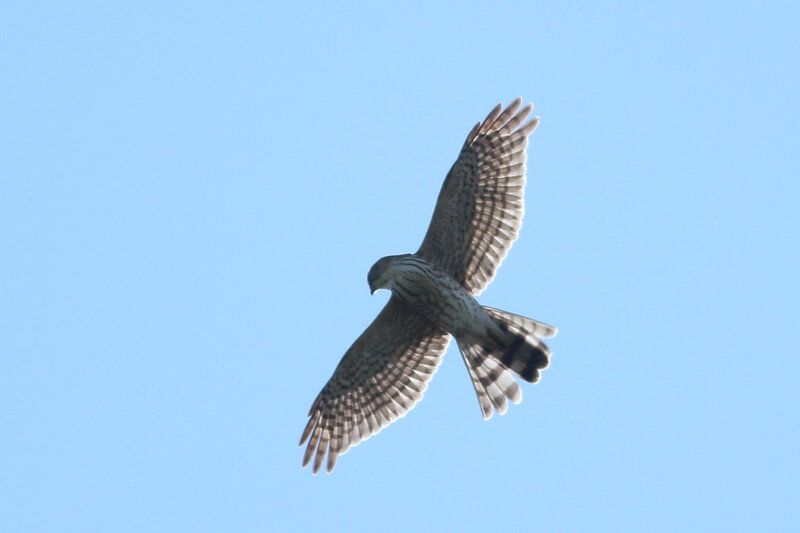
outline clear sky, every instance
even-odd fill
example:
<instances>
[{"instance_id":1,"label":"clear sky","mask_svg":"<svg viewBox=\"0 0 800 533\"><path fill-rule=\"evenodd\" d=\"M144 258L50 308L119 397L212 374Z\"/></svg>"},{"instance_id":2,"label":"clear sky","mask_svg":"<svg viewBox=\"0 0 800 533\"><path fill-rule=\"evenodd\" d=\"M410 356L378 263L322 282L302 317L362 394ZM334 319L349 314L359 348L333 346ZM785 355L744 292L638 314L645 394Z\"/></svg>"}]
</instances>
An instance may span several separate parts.
<instances>
[{"instance_id":1,"label":"clear sky","mask_svg":"<svg viewBox=\"0 0 800 533\"><path fill-rule=\"evenodd\" d=\"M9 2L0 13L0 531L446 531L797 531L800 526L800 356L798 299L800 9L796 2L432 2L376 4L235 2ZM385 303L388 293L368 294L366 271L380 256L415 251L423 236L441 183L471 127L495 105L521 95L542 119L529 148L526 218L519 238L481 302L557 325L551 366L506 415L484 422L461 359L453 345L421 403L404 418L341 457L333 475L310 475L297 444L310 405L345 351Z\"/></svg>"}]
</instances>

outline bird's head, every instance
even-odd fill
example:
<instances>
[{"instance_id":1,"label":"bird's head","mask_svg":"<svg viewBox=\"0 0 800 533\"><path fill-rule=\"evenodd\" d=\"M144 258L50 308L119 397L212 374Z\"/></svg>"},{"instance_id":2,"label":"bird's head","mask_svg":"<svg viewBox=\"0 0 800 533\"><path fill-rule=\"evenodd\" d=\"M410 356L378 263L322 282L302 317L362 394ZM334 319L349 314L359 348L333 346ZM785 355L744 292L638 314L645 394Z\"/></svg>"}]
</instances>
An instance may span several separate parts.
<instances>
[{"instance_id":1,"label":"bird's head","mask_svg":"<svg viewBox=\"0 0 800 533\"><path fill-rule=\"evenodd\" d=\"M378 260L371 268L368 273L367 279L371 294L380 289L391 289L392 274L390 268L393 264L393 260L398 256L388 256Z\"/></svg>"}]
</instances>

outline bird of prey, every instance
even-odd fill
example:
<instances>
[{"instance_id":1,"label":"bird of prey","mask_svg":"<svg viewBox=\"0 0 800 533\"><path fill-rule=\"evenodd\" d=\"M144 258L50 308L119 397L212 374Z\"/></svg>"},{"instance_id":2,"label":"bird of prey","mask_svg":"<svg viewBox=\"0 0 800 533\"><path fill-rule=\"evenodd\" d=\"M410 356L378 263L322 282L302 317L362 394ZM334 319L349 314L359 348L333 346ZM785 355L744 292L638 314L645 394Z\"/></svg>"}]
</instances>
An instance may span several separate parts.
<instances>
[{"instance_id":1,"label":"bird of prey","mask_svg":"<svg viewBox=\"0 0 800 533\"><path fill-rule=\"evenodd\" d=\"M368 271L369 290L388 289L393 293L380 314L351 346L313 404L299 445L309 442L302 461L303 468L313 460L313 474L319 471L327 453L327 472L334 470L338 456L405 414L420 400L441 360L451 336L455 338L468 371L484 418L507 411L507 400L518 404L522 395L514 374L531 383L537 382L541 371L549 365L550 350L540 339L554 336L557 329L541 322L479 304L474 297L486 288L519 233L524 209L524 194L527 140L538 124L538 116L525 123L533 107L518 98L504 109L499 104L471 130L441 189L427 233L417 253L383 257Z\"/></svg>"}]
</instances>

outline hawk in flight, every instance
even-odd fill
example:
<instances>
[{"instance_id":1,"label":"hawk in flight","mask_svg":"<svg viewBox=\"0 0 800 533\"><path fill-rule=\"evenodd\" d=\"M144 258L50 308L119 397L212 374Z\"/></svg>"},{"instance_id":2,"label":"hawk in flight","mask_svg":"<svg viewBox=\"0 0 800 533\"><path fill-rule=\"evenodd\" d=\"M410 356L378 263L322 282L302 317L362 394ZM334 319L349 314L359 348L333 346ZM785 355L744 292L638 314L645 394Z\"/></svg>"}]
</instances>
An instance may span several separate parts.
<instances>
[{"instance_id":1,"label":"hawk in flight","mask_svg":"<svg viewBox=\"0 0 800 533\"><path fill-rule=\"evenodd\" d=\"M556 334L554 327L512 313L480 305L474 298L487 287L518 234L523 216L527 140L538 124L538 116L525 123L533 107L517 99L504 109L499 104L471 130L441 189L427 233L417 253L383 257L368 271L369 290L388 289L393 293L383 310L346 353L313 404L299 445L309 442L302 463L305 468L313 459L313 472L318 473L327 453L327 472L334 470L338 456L405 414L419 401L442 359L451 336L455 338L472 381L484 419L507 410L507 401L519 403L522 393L514 375L534 384L549 363L550 349L540 340Z\"/></svg>"}]
</instances>

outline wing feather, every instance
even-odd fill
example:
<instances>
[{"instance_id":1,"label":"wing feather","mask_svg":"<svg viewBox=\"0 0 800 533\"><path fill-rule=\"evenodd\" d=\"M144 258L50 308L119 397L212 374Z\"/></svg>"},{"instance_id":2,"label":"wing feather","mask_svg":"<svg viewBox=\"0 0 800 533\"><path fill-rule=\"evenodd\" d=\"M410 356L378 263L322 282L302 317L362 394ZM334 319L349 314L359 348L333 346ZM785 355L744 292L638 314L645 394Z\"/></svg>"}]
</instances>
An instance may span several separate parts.
<instances>
[{"instance_id":1,"label":"wing feather","mask_svg":"<svg viewBox=\"0 0 800 533\"><path fill-rule=\"evenodd\" d=\"M328 453L327 472L332 471L340 455L363 440L375 434L388 424L406 414L422 397L443 356L450 338L449 334L417 313L399 299L393 296L378 316L346 353L334 373L313 404L309 414L310 418L301 436L300 446L309 441L303 459L304 468L313 460L313 472L318 473Z\"/></svg>"},{"instance_id":2,"label":"wing feather","mask_svg":"<svg viewBox=\"0 0 800 533\"><path fill-rule=\"evenodd\" d=\"M532 110L531 103L523 107L519 97L503 110L500 104L492 110L483 122L479 123L471 130L457 160L449 172L440 193L431 222L418 254L460 282L474 295L481 293L493 278L497 269L518 235L524 212L524 193L528 137L538 124L538 116L525 123Z\"/></svg>"}]
</instances>

